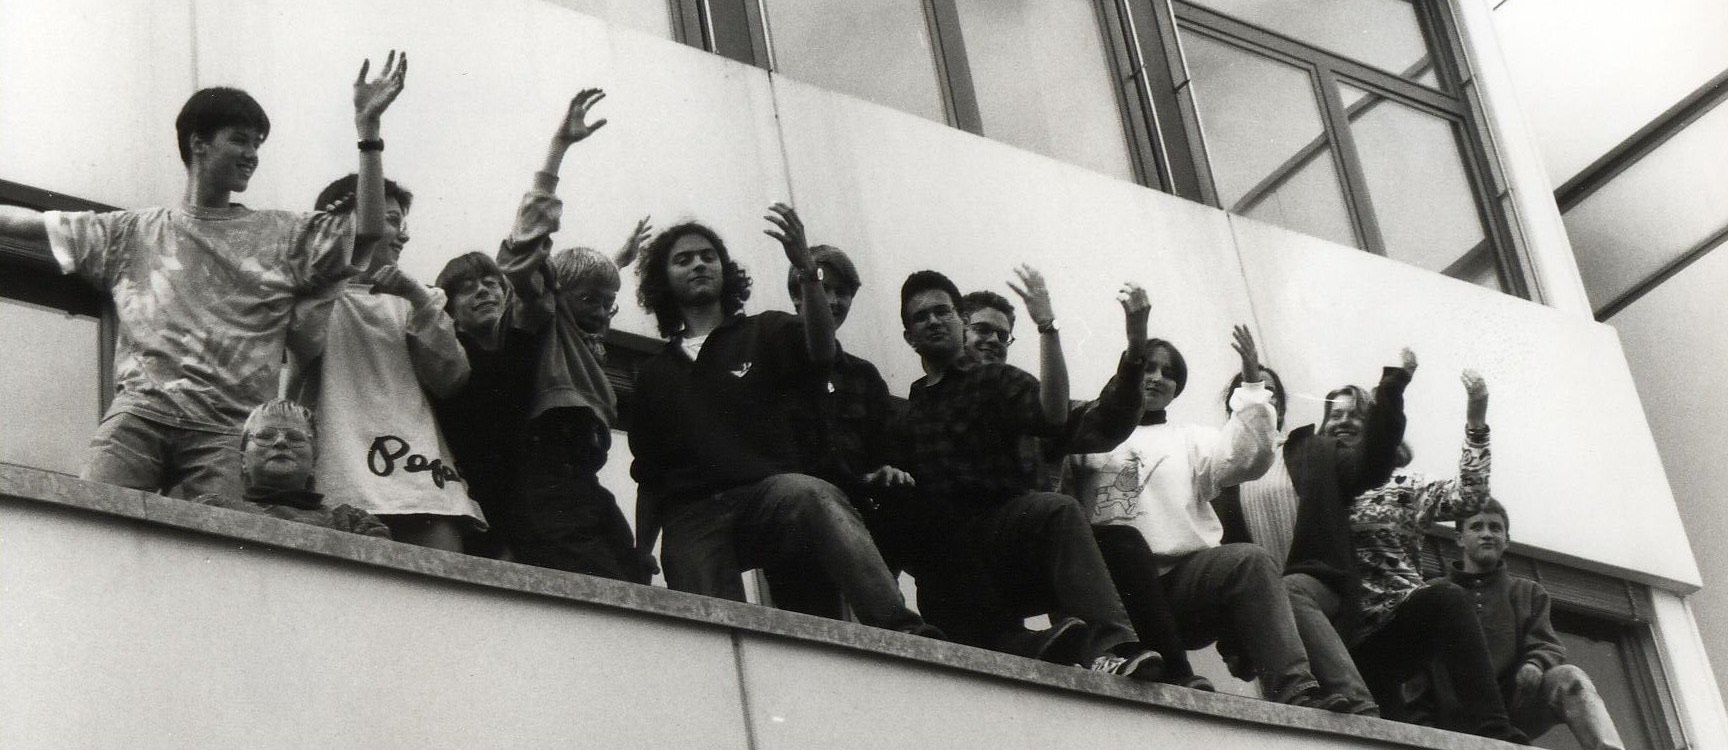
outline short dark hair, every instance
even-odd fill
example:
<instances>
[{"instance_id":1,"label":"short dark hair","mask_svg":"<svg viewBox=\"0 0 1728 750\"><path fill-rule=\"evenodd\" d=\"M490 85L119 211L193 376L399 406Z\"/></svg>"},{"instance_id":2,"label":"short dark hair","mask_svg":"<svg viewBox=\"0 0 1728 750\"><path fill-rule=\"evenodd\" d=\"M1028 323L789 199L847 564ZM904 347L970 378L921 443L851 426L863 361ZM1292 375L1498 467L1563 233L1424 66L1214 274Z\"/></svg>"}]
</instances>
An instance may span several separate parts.
<instances>
[{"instance_id":1,"label":"short dark hair","mask_svg":"<svg viewBox=\"0 0 1728 750\"><path fill-rule=\"evenodd\" d=\"M183 165L191 165L191 138L194 134L205 139L211 138L221 128L234 126L255 128L261 137L269 137L270 121L260 104L250 95L243 90L227 87L208 87L195 92L184 104L175 121L179 152Z\"/></svg>"},{"instance_id":2,"label":"short dark hair","mask_svg":"<svg viewBox=\"0 0 1728 750\"><path fill-rule=\"evenodd\" d=\"M961 299L961 295L956 285L946 276L933 270L922 270L910 274L903 283L900 294L900 315L903 327L910 324L906 308L911 299L918 294L929 291L941 291L947 294L953 304L958 305Z\"/></svg>"},{"instance_id":3,"label":"short dark hair","mask_svg":"<svg viewBox=\"0 0 1728 750\"><path fill-rule=\"evenodd\" d=\"M1007 317L1010 327L1015 323L1015 309L1010 301L998 293L986 290L981 290L965 294L958 302L962 317L969 318L973 312L986 308L994 309L1003 313Z\"/></svg>"},{"instance_id":4,"label":"short dark hair","mask_svg":"<svg viewBox=\"0 0 1728 750\"><path fill-rule=\"evenodd\" d=\"M313 206L314 210L321 210L335 202L345 199L345 204L337 213L346 213L354 210L358 179L357 174L352 173L332 182L320 192ZM395 199L403 211L408 211L411 207L413 194L392 180L384 179L384 190L386 199Z\"/></svg>"},{"instance_id":5,"label":"short dark hair","mask_svg":"<svg viewBox=\"0 0 1728 750\"><path fill-rule=\"evenodd\" d=\"M684 328L681 310L671 292L667 271L672 247L682 237L693 234L703 236L715 249L722 263L722 287L720 298L723 311L727 316L741 312L750 295L752 281L747 271L732 259L724 243L712 229L696 221L686 221L664 230L649 244L643 261L637 263L638 285L637 296L641 307L655 315L658 330L663 337L670 337Z\"/></svg>"},{"instance_id":6,"label":"short dark hair","mask_svg":"<svg viewBox=\"0 0 1728 750\"><path fill-rule=\"evenodd\" d=\"M1457 519L1454 523L1454 529L1460 532L1464 531L1464 524L1471 516L1488 514L1498 515L1502 520L1508 535L1510 534L1510 520L1506 509L1502 503L1495 498L1489 497L1480 509L1469 516Z\"/></svg>"},{"instance_id":7,"label":"short dark hair","mask_svg":"<svg viewBox=\"0 0 1728 750\"><path fill-rule=\"evenodd\" d=\"M482 252L472 251L449 260L433 283L447 294L446 307L447 311L455 296L455 289L465 283L487 277L496 277L508 288L508 280L494 259Z\"/></svg>"},{"instance_id":8,"label":"short dark hair","mask_svg":"<svg viewBox=\"0 0 1728 750\"><path fill-rule=\"evenodd\" d=\"M1184 389L1188 376L1188 367L1182 354L1171 342L1157 338L1150 338L1147 342L1146 352L1149 358L1155 350L1161 349L1167 352L1171 361L1169 376L1175 382L1177 387L1172 397L1180 396Z\"/></svg>"},{"instance_id":9,"label":"short dark hair","mask_svg":"<svg viewBox=\"0 0 1728 750\"><path fill-rule=\"evenodd\" d=\"M1271 387L1275 395L1274 404L1276 415L1276 427L1282 429L1285 417L1288 398L1280 376L1273 368L1262 365L1261 369L1270 377ZM1244 381L1243 375L1239 370L1233 377L1223 393L1223 402L1227 414L1234 413L1229 404L1231 395Z\"/></svg>"},{"instance_id":10,"label":"short dark hair","mask_svg":"<svg viewBox=\"0 0 1728 750\"><path fill-rule=\"evenodd\" d=\"M809 249L811 261L828 276L836 279L844 293L849 296L855 296L861 286L860 276L854 264L845 252L831 245L818 245ZM790 296L795 300L799 299L798 279L795 268L788 268L787 286Z\"/></svg>"}]
</instances>

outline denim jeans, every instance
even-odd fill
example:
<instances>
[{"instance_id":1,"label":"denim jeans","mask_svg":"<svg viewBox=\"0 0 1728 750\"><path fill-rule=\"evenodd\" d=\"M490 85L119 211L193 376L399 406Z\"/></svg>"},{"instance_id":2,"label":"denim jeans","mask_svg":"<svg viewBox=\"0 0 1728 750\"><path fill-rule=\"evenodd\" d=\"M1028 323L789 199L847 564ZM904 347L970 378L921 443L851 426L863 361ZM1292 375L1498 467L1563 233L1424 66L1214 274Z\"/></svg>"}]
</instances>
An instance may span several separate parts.
<instances>
[{"instance_id":1,"label":"denim jeans","mask_svg":"<svg viewBox=\"0 0 1728 750\"><path fill-rule=\"evenodd\" d=\"M1020 616L1048 614L1053 621L1072 615L1090 625L1092 654L1102 653L1122 644L1139 642L1086 519L1074 498L1054 493L1028 492L991 506L969 510L961 524L967 544L983 562L1009 610Z\"/></svg>"},{"instance_id":2,"label":"denim jeans","mask_svg":"<svg viewBox=\"0 0 1728 750\"><path fill-rule=\"evenodd\" d=\"M1311 670L1325 691L1343 696L1362 705L1374 705L1374 700L1358 667L1333 622L1343 604L1341 597L1319 580L1307 574L1290 574L1283 577L1300 639L1308 654Z\"/></svg>"},{"instance_id":3,"label":"denim jeans","mask_svg":"<svg viewBox=\"0 0 1728 750\"><path fill-rule=\"evenodd\" d=\"M644 584L652 579L644 556L636 550L634 535L615 498L598 480L596 473L606 460L604 440L595 438L595 432L608 428L587 410L554 409L530 423L519 467L516 496L496 506L488 520L520 563Z\"/></svg>"},{"instance_id":4,"label":"denim jeans","mask_svg":"<svg viewBox=\"0 0 1728 750\"><path fill-rule=\"evenodd\" d=\"M1588 750L1621 750L1624 745L1598 692L1586 673L1575 665L1562 664L1545 671L1539 688L1519 697L1518 703L1508 705L1513 725L1533 739L1541 736L1558 724L1564 722L1582 747Z\"/></svg>"},{"instance_id":5,"label":"denim jeans","mask_svg":"<svg viewBox=\"0 0 1728 750\"><path fill-rule=\"evenodd\" d=\"M1285 702L1318 686L1299 634L1278 565L1264 548L1251 543L1233 543L1192 553L1179 561L1161 576L1178 626L1188 648L1200 648L1215 640L1227 640L1253 664L1256 673L1274 701Z\"/></svg>"},{"instance_id":6,"label":"denim jeans","mask_svg":"<svg viewBox=\"0 0 1728 750\"><path fill-rule=\"evenodd\" d=\"M1139 640L1146 647L1159 653L1165 660L1164 680L1176 682L1195 676L1158 571L1158 563L1143 535L1134 527L1122 525L1100 525L1093 527L1094 537Z\"/></svg>"},{"instance_id":7,"label":"denim jeans","mask_svg":"<svg viewBox=\"0 0 1728 750\"><path fill-rule=\"evenodd\" d=\"M1022 629L1021 618L1014 616L1002 601L997 585L984 570L983 562L968 550L959 535L961 518L952 505L943 500L904 491L881 490L874 498L854 499L853 506L858 510L872 539L893 574L904 570L917 581L918 610L927 622L938 627L954 642L990 649L1000 648L1004 637ZM773 603L782 609L831 618L840 618L839 591L820 569L781 564L764 567Z\"/></svg>"},{"instance_id":8,"label":"denim jeans","mask_svg":"<svg viewBox=\"0 0 1728 750\"><path fill-rule=\"evenodd\" d=\"M1437 659L1449 675L1459 701L1459 730L1486 737L1522 742L1525 735L1512 727L1494 673L1486 642L1467 594L1453 582L1438 582L1418 588L1405 598L1388 622L1353 648L1362 671L1386 718L1404 720L1407 714L1402 696L1402 684Z\"/></svg>"},{"instance_id":9,"label":"denim jeans","mask_svg":"<svg viewBox=\"0 0 1728 750\"><path fill-rule=\"evenodd\" d=\"M242 494L240 435L176 427L126 412L107 415L91 439L85 465L80 475L82 479L165 494L177 488L179 496L190 500L209 493L235 498Z\"/></svg>"},{"instance_id":10,"label":"denim jeans","mask_svg":"<svg viewBox=\"0 0 1728 750\"><path fill-rule=\"evenodd\" d=\"M666 582L671 589L741 601L745 600L740 571L781 565L818 567L841 591L863 624L906 632L920 630L925 623L907 607L897 585L859 517L841 491L829 483L802 474L779 474L708 497L688 498L663 508L663 559Z\"/></svg>"}]
</instances>

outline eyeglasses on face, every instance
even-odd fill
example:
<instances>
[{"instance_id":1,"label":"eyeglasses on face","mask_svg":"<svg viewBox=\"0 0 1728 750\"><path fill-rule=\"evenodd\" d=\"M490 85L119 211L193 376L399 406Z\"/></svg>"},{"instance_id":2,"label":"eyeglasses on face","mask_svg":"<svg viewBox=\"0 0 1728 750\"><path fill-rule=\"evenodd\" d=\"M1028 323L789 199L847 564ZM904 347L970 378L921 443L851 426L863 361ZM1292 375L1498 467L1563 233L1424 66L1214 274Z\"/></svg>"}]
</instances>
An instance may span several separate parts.
<instances>
[{"instance_id":1,"label":"eyeglasses on face","mask_svg":"<svg viewBox=\"0 0 1728 750\"><path fill-rule=\"evenodd\" d=\"M262 443L274 443L279 437L285 439L290 445L304 445L310 442L309 435L305 432L297 429L287 428L265 427L251 433L252 440Z\"/></svg>"},{"instance_id":2,"label":"eyeglasses on face","mask_svg":"<svg viewBox=\"0 0 1728 750\"><path fill-rule=\"evenodd\" d=\"M974 323L967 326L968 330L977 337L984 339L995 339L1006 345L1011 345L1016 340L1009 330L985 323Z\"/></svg>"}]
</instances>

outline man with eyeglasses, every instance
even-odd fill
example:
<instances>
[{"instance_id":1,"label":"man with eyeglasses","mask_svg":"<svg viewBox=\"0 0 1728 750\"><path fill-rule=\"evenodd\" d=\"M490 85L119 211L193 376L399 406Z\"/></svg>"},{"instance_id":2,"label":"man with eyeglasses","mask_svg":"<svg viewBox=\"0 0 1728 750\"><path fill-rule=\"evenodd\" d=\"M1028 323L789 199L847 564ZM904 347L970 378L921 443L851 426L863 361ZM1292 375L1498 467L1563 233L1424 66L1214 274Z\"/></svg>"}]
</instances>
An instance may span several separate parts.
<instances>
[{"instance_id":1,"label":"man with eyeglasses","mask_svg":"<svg viewBox=\"0 0 1728 750\"><path fill-rule=\"evenodd\" d=\"M243 424L241 438L241 477L244 489L240 498L213 493L200 496L195 501L205 505L267 516L370 536L392 538L389 529L375 516L347 504L330 505L321 493L313 491L316 450L313 417L308 409L289 400L275 399L255 407Z\"/></svg>"},{"instance_id":2,"label":"man with eyeglasses","mask_svg":"<svg viewBox=\"0 0 1728 750\"><path fill-rule=\"evenodd\" d=\"M950 504L959 516L957 535L965 550L981 561L1012 616L1049 615L1053 630L1083 632L1085 639L1063 638L1070 645L1045 655L1046 660L1082 663L1094 670L1149 681L1161 677L1163 658L1141 646L1078 504L1070 497L1036 490L1036 457L1027 453L1024 437L1058 438L1069 422L1066 374L1046 367L1043 381L1004 363L982 363L965 353L957 287L941 273L923 270L909 276L900 290L903 338L919 355L926 375L912 384L907 410L895 427L899 461L913 477L921 495ZM1016 292L1039 303L1034 313L1042 336L1056 338L1056 326L1042 277L1033 269L1021 267ZM1144 301L1144 292L1122 299L1131 320Z\"/></svg>"},{"instance_id":3,"label":"man with eyeglasses","mask_svg":"<svg viewBox=\"0 0 1728 750\"><path fill-rule=\"evenodd\" d=\"M500 247L496 261L476 251L450 261L437 281L449 293L450 309L473 372L466 389L438 403L439 416L471 494L482 504L492 528L487 535L472 539L471 551L532 565L646 584L652 576L652 561L636 550L632 533L612 494L599 483L597 473L606 461L617 416L617 398L604 371L604 337L617 310L616 298L621 286L617 265L629 263L648 226L642 221L615 259L585 247L551 253L551 234L559 228L562 205L554 192L565 151L606 124L604 119L588 124L588 111L605 96L599 89L586 89L575 95L521 204L512 234Z\"/></svg>"}]
</instances>

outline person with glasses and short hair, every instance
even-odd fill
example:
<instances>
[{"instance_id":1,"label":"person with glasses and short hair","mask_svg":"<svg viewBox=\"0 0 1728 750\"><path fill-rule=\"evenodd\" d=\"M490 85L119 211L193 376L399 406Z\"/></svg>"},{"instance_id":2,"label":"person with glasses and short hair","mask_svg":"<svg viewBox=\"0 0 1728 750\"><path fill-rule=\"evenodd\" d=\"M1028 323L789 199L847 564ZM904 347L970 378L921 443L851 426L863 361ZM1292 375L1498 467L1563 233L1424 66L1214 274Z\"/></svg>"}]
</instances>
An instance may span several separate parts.
<instances>
[{"instance_id":1,"label":"person with glasses and short hair","mask_svg":"<svg viewBox=\"0 0 1728 750\"><path fill-rule=\"evenodd\" d=\"M519 206L515 228L499 249L497 262L478 251L453 259L439 276L473 373L464 389L436 404L439 418L472 494L485 511L492 528L488 535L471 540L475 551L521 563L645 584L651 580L653 562L635 548L633 535L612 494L601 485L596 474L606 461L617 416L617 399L604 371L604 338L616 311L620 281L617 266L630 263L648 228L644 218L615 258L584 247L552 253L550 235L558 229L563 205L554 192L565 152L606 124L604 118L589 124L587 114L605 95L600 89L585 89L572 99L530 188Z\"/></svg>"},{"instance_id":2,"label":"person with glasses and short hair","mask_svg":"<svg viewBox=\"0 0 1728 750\"><path fill-rule=\"evenodd\" d=\"M370 536L392 538L388 527L371 514L347 504L330 505L320 493L313 491L316 456L316 432L311 411L291 400L275 399L255 407L243 424L241 438L241 476L244 488L240 497L209 493L195 499L200 504L266 516Z\"/></svg>"}]
</instances>

